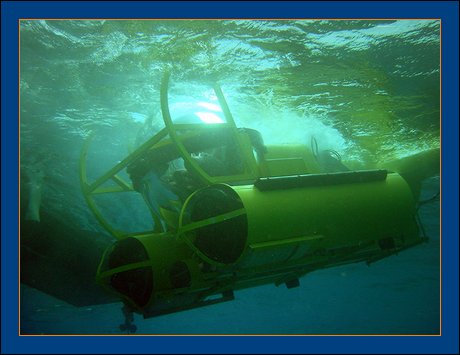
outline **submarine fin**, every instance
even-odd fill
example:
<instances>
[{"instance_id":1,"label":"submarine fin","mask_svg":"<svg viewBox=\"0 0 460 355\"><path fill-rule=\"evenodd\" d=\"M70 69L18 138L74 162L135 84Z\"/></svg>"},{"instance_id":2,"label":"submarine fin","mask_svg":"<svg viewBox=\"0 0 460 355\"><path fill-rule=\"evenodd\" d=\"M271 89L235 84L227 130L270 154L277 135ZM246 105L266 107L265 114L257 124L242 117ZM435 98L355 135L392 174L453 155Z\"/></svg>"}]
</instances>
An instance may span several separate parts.
<instances>
[{"instance_id":1,"label":"submarine fin","mask_svg":"<svg viewBox=\"0 0 460 355\"><path fill-rule=\"evenodd\" d=\"M413 193L414 197L418 200L420 193L422 181L427 178L441 174L440 173L440 148L437 148L428 150L400 159L390 161L380 164L379 167L385 169L397 172L399 174L407 181Z\"/></svg>"}]
</instances>

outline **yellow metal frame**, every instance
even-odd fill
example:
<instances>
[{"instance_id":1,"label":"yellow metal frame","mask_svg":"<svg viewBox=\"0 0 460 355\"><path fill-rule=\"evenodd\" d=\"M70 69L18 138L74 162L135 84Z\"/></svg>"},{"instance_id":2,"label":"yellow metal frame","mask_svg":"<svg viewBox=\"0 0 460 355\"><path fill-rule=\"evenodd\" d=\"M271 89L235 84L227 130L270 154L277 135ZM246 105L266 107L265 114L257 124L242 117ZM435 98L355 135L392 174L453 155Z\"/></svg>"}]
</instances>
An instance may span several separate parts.
<instances>
[{"instance_id":1,"label":"yellow metal frame","mask_svg":"<svg viewBox=\"0 0 460 355\"><path fill-rule=\"evenodd\" d=\"M214 88L225 117L226 123L217 125L221 127L226 127L234 138L240 151L239 152L244 164L244 173L239 175L221 176L211 176L202 169L191 156L182 142L184 138L186 139L211 129L215 125L195 124L175 124L172 120L169 109L168 91L170 72L165 72L160 89L161 101L161 109L165 127L138 148L132 153L93 182L89 182L87 174L87 157L90 145L94 137L93 133L85 142L81 152L79 173L82 192L86 202L100 224L112 235L117 239L121 239L132 236L139 236L159 233L160 229L130 233L116 229L106 219L96 204L95 197L100 194L130 192L134 191L132 184L117 175L130 164L150 150L171 144L175 145L180 155L204 184L211 185L216 183L255 180L260 176L258 167L248 138L239 132L220 87L217 83ZM151 212L156 227L160 225L159 218ZM115 186L102 186L109 181L115 182ZM188 131L180 136L177 131ZM169 136L168 140L163 139Z\"/></svg>"},{"instance_id":2,"label":"yellow metal frame","mask_svg":"<svg viewBox=\"0 0 460 355\"><path fill-rule=\"evenodd\" d=\"M170 136L171 140L177 148L181 156L184 160L191 167L202 182L208 185L225 182L251 180L255 180L259 175L256 161L252 153L252 149L249 143L239 134L238 130L221 89L219 85L215 83L214 90L218 99L226 120L226 124L217 124L220 128L225 127L229 129L230 133L234 136L245 166L245 173L240 175L219 176L217 177L211 176L205 172L191 156L182 142L182 140L177 133L182 129L191 130L202 133L214 125L192 124L173 124L169 109L168 90L170 73L166 72L163 77L160 94L161 96L161 107L163 119L167 130Z\"/></svg>"},{"instance_id":3,"label":"yellow metal frame","mask_svg":"<svg viewBox=\"0 0 460 355\"><path fill-rule=\"evenodd\" d=\"M126 182L120 177L117 174L138 158L156 144L167 135L167 131L163 129L142 145L135 151L123 160L110 169L93 183L89 183L87 175L87 156L90 144L95 136L91 135L86 141L83 147L80 158L80 182L83 195L90 209L94 214L99 223L112 235L119 240L127 237L154 233L154 231L146 231L133 233L129 233L117 230L107 221L97 206L94 197L97 195L107 193L134 192L134 190L131 184ZM110 180L114 181L118 186L104 187L101 186ZM155 224L158 225L157 220Z\"/></svg>"}]
</instances>

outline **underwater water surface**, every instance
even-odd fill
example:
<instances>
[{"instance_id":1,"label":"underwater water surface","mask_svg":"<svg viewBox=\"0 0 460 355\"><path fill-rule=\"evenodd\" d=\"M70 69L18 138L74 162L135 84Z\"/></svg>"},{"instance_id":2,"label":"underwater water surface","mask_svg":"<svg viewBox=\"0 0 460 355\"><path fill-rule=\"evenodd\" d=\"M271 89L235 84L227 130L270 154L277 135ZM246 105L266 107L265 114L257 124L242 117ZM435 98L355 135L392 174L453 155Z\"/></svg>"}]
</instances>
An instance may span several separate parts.
<instances>
[{"instance_id":1,"label":"underwater water surface","mask_svg":"<svg viewBox=\"0 0 460 355\"><path fill-rule=\"evenodd\" d=\"M94 138L88 159L88 174L94 178L122 159L161 127L159 84L165 70L171 71L171 105L173 115L180 115L190 101L215 101L210 88L211 83L218 81L227 99L237 125L260 130L266 143L308 143L313 136L321 147L334 150L353 167L366 166L440 147L440 22L435 20L300 20L294 21L238 20L20 20L20 136L21 200L27 197L27 178L38 169L44 172L41 209L72 227L107 234L91 213L82 196L78 174L80 154L84 142L93 133ZM421 221L430 241L368 266L361 263L317 271L302 277L298 288L268 285L235 292L235 301L146 320L136 315L137 334L438 334L440 330L439 201L435 199L420 208ZM123 320L120 303L78 308L21 284L21 334L122 334L118 326ZM118 226L130 230L149 227L151 222L139 208L138 202L115 197L102 200L102 207ZM439 192L439 176L424 181L421 200L429 199Z\"/></svg>"}]
</instances>

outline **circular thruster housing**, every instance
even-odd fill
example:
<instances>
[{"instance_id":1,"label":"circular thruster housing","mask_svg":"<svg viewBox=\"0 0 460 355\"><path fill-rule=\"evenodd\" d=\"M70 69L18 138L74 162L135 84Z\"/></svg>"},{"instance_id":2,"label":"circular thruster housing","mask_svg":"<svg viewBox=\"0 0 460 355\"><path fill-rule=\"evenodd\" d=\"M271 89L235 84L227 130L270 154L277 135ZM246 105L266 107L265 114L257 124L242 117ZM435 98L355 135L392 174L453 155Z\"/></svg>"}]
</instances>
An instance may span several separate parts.
<instances>
[{"instance_id":1,"label":"circular thruster housing","mask_svg":"<svg viewBox=\"0 0 460 355\"><path fill-rule=\"evenodd\" d=\"M185 205L182 214L182 224L187 231L184 234L187 241L193 245L196 249L212 261L224 264L230 264L236 262L243 252L245 248L248 234L248 227L247 218L245 213L240 213L235 216L231 213L243 210L243 205L237 193L230 187L224 184L218 184L198 191L192 195Z\"/></svg>"},{"instance_id":2,"label":"circular thruster housing","mask_svg":"<svg viewBox=\"0 0 460 355\"><path fill-rule=\"evenodd\" d=\"M154 290L153 279L153 275L151 266L137 267L130 267L130 265L135 265L149 260L148 254L141 242L134 238L127 238L116 242L106 257L104 261L103 271L116 270L120 270L110 274L105 281L105 284L132 301L139 307L145 306L149 301Z\"/></svg>"}]
</instances>

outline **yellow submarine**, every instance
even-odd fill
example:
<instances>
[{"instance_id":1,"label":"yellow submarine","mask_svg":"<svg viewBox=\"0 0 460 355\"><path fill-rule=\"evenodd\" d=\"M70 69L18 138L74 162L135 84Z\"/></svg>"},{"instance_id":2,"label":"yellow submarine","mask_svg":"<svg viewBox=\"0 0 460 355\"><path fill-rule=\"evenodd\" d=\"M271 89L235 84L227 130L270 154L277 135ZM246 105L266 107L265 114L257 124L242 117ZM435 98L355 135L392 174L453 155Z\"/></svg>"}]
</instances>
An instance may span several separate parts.
<instances>
[{"instance_id":1,"label":"yellow submarine","mask_svg":"<svg viewBox=\"0 0 460 355\"><path fill-rule=\"evenodd\" d=\"M333 150L319 150L315 139L308 145L265 145L261 134L253 129L237 127L220 87L216 84L214 89L225 120L209 123L179 123L172 119L168 102L169 73L165 73L161 85L161 111L164 122L163 128L124 159L94 181L88 181L86 164L90 140L85 145L81 153L80 174L82 191L88 205L100 223L117 241L104 252L96 273L97 283L122 300L128 309L147 318L232 300L235 291L264 284L285 285L289 288L299 286L299 278L315 270L358 262L371 263L426 241L426 237L421 233L416 209L422 180L440 173L440 150L434 149L364 170L350 170ZM140 192L152 216L152 229L135 233L118 230L105 219L96 202L100 194ZM129 174L130 181L120 175L125 171Z\"/></svg>"}]
</instances>

